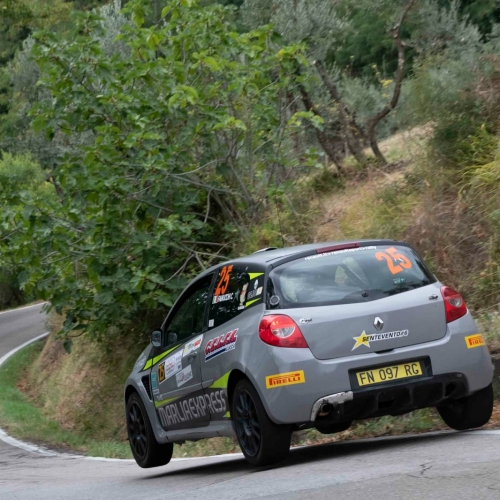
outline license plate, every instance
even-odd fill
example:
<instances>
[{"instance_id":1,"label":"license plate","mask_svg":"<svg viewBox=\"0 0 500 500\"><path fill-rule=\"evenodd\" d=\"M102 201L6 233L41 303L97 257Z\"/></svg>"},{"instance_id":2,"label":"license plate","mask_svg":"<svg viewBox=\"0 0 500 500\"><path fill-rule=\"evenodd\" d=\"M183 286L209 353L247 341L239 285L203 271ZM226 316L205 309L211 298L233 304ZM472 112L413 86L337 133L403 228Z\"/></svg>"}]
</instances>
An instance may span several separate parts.
<instances>
[{"instance_id":1,"label":"license plate","mask_svg":"<svg viewBox=\"0 0 500 500\"><path fill-rule=\"evenodd\" d=\"M359 386L364 386L408 378L417 377L423 375L422 367L420 361L415 361L396 365L383 367L359 372L355 373Z\"/></svg>"}]
</instances>

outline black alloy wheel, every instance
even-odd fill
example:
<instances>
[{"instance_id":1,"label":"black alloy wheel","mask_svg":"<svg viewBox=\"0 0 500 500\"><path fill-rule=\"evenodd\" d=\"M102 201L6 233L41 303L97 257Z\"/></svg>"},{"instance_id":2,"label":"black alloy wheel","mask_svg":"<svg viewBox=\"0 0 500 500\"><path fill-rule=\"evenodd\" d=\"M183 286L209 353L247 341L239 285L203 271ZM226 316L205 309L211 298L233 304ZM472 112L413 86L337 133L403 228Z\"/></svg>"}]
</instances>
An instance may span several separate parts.
<instances>
[{"instance_id":1,"label":"black alloy wheel","mask_svg":"<svg viewBox=\"0 0 500 500\"><path fill-rule=\"evenodd\" d=\"M261 431L255 404L250 394L245 389L238 394L236 405L236 414L235 423L238 439L245 454L251 457L256 456L259 450L261 439Z\"/></svg>"},{"instance_id":2,"label":"black alloy wheel","mask_svg":"<svg viewBox=\"0 0 500 500\"><path fill-rule=\"evenodd\" d=\"M256 390L248 379L242 379L237 382L231 398L231 413L235 432L241 449L248 462L257 466L273 464L284 460L288 455L290 446L292 429L291 425L278 425L270 419Z\"/></svg>"},{"instance_id":3,"label":"black alloy wheel","mask_svg":"<svg viewBox=\"0 0 500 500\"><path fill-rule=\"evenodd\" d=\"M127 400L126 411L127 429L130 447L134 457L138 465L143 468L148 468L160 466L168 464L171 459L173 451L173 443L158 443L150 422L146 409L142 400L137 392L133 392Z\"/></svg>"},{"instance_id":4,"label":"black alloy wheel","mask_svg":"<svg viewBox=\"0 0 500 500\"><path fill-rule=\"evenodd\" d=\"M145 421L141 409L136 401L133 401L128 410L128 433L131 447L136 455L142 459L144 459L147 453L147 438Z\"/></svg>"}]
</instances>

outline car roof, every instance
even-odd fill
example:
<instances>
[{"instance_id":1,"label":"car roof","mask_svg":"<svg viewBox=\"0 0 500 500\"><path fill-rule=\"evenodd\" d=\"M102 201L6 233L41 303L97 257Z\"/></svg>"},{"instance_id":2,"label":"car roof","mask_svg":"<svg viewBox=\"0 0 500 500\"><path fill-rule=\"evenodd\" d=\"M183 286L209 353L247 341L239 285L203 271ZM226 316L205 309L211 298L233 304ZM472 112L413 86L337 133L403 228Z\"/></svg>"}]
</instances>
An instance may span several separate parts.
<instances>
[{"instance_id":1,"label":"car roof","mask_svg":"<svg viewBox=\"0 0 500 500\"><path fill-rule=\"evenodd\" d=\"M273 261L287 258L297 254L297 255L325 247L357 243L363 246L369 245L396 244L407 244L390 239L379 240L352 240L325 242L321 242L303 245L265 250L261 250L246 256L240 257L223 262L211 267L198 276L195 281L204 276L212 272L221 265L240 263L265 265Z\"/></svg>"}]
</instances>

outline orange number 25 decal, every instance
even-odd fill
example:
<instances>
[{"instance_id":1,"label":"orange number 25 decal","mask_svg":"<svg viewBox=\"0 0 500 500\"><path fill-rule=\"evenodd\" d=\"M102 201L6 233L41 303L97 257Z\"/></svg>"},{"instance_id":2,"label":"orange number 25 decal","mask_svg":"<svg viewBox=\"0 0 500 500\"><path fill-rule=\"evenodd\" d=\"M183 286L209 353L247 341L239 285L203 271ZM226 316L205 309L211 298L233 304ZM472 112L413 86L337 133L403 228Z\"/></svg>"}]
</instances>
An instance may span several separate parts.
<instances>
[{"instance_id":1,"label":"orange number 25 decal","mask_svg":"<svg viewBox=\"0 0 500 500\"><path fill-rule=\"evenodd\" d=\"M401 272L405 269L410 269L412 265L411 261L405 256L397 251L397 248L392 247L383 252L378 252L374 255L379 261L386 260L389 269L392 274L397 274Z\"/></svg>"},{"instance_id":2,"label":"orange number 25 decal","mask_svg":"<svg viewBox=\"0 0 500 500\"><path fill-rule=\"evenodd\" d=\"M233 268L232 264L231 266L224 266L221 271L220 275L220 279L216 289L214 295L224 295L228 287L230 278L230 274Z\"/></svg>"}]
</instances>

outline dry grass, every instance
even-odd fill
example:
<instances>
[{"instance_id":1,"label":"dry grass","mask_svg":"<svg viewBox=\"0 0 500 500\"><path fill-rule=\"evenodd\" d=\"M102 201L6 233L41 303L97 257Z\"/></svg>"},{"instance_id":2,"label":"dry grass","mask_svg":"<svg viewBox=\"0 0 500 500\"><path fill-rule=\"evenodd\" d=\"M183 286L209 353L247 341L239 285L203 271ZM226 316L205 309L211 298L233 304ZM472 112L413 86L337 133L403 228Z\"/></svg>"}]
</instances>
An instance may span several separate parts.
<instances>
[{"instance_id":1,"label":"dry grass","mask_svg":"<svg viewBox=\"0 0 500 500\"><path fill-rule=\"evenodd\" d=\"M54 332L48 339L40 355L28 370L26 381L21 387L42 411L45 416L56 422L64 429L87 433L97 439L117 439L121 441L126 440L122 394L123 386L136 358L143 346L133 346L123 338L120 345L107 346L102 344L98 345L82 338L75 339L71 354L66 354L61 340L56 339ZM60 329L62 319L52 314L49 319L51 331L55 332Z\"/></svg>"},{"instance_id":2,"label":"dry grass","mask_svg":"<svg viewBox=\"0 0 500 500\"><path fill-rule=\"evenodd\" d=\"M333 193L329 192L315 198L312 203L312 208L319 216L313 231L313 241L332 241L352 238L393 237L382 232L388 228L379 227L376 218L378 214L373 207L384 207L384 201L380 199L380 194L388 188L404 188L406 174L411 171L421 156L421 152L432 135L432 127L427 125L398 133L380 143L380 149L391 164L386 168L373 167L361 168L350 158L346 159L346 182L345 189ZM419 202L416 195L405 200L399 200L398 209L398 218L403 213L409 218L413 211L418 206ZM368 156L372 156L371 150L364 151Z\"/></svg>"}]
</instances>

